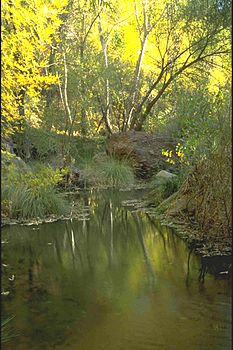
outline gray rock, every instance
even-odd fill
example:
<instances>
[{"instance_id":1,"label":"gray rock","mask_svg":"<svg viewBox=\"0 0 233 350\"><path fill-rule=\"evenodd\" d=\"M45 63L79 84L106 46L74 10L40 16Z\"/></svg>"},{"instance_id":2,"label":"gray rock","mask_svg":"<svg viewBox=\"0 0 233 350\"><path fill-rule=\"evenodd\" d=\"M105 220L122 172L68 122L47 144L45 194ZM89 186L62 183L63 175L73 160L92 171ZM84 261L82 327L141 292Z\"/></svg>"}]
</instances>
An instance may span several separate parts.
<instances>
[{"instance_id":1,"label":"gray rock","mask_svg":"<svg viewBox=\"0 0 233 350\"><path fill-rule=\"evenodd\" d=\"M167 178L165 179L172 178L173 178L177 176L177 175L174 174L164 170L159 171L156 175L156 177Z\"/></svg>"}]
</instances>

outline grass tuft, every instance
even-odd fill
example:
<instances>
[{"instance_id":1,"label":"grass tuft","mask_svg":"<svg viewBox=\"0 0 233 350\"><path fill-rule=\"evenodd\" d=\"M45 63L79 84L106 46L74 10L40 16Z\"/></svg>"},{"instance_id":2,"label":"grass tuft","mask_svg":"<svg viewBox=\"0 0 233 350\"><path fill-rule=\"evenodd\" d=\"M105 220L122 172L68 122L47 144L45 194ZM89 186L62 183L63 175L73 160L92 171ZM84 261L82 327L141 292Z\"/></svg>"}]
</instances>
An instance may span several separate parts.
<instances>
[{"instance_id":1,"label":"grass tuft","mask_svg":"<svg viewBox=\"0 0 233 350\"><path fill-rule=\"evenodd\" d=\"M99 172L100 174L100 178L103 183L104 184L108 186L117 187L126 187L132 185L134 182L134 174L132 169L128 163L124 161L121 161L111 157L108 157L104 162L100 164Z\"/></svg>"},{"instance_id":2,"label":"grass tuft","mask_svg":"<svg viewBox=\"0 0 233 350\"><path fill-rule=\"evenodd\" d=\"M22 172L18 168L11 164L3 173L2 182L2 208L3 212L8 218L21 219L42 218L52 214L67 214L69 210L69 205L58 191L56 188L56 184L61 180L61 176L60 172L49 167L42 166L34 170L30 170Z\"/></svg>"},{"instance_id":3,"label":"grass tuft","mask_svg":"<svg viewBox=\"0 0 233 350\"><path fill-rule=\"evenodd\" d=\"M97 156L83 160L81 167L82 177L84 182L86 186L103 187L123 187L132 186L135 180L134 173L132 167L125 161L121 161L112 157L110 157L102 153Z\"/></svg>"}]
</instances>

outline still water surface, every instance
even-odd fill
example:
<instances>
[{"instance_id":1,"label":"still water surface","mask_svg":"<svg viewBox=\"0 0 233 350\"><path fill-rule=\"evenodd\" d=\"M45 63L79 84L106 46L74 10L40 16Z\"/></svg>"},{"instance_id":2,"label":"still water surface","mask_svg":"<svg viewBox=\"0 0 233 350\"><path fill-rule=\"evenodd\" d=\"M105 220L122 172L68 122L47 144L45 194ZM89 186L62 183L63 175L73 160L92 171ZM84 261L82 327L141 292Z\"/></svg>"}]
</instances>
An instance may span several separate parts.
<instances>
[{"instance_id":1,"label":"still water surface","mask_svg":"<svg viewBox=\"0 0 233 350\"><path fill-rule=\"evenodd\" d=\"M189 252L184 243L169 229L161 225L145 213L132 211L132 208L122 206L122 201L140 198L141 192L102 191L84 194L78 199L82 205L82 214L79 220L66 221L27 227L18 225L4 228L2 232L2 261L6 265L2 279L2 288L11 292L2 298L2 312L4 317L14 315L11 325L13 332L20 335L2 346L2 350L51 350L158 350L227 350L231 348L231 283L226 280L216 280L208 274L203 285L198 282L199 258L193 254L189 258ZM14 279L10 281L12 274Z\"/></svg>"}]
</instances>

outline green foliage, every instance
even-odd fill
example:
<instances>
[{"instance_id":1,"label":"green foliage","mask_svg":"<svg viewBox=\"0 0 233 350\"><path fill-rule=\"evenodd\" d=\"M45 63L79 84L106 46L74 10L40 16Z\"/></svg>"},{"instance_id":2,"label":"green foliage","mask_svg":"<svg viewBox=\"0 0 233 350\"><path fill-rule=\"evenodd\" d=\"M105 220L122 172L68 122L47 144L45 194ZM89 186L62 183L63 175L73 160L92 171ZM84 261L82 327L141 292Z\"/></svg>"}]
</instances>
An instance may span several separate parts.
<instances>
[{"instance_id":1,"label":"green foliage","mask_svg":"<svg viewBox=\"0 0 233 350\"><path fill-rule=\"evenodd\" d=\"M125 161L121 161L112 157L110 157L105 154L101 153L92 158L87 158L81 163L82 176L85 186L89 186L88 185L96 187L96 186L101 187L123 187L132 186L135 180L133 170L131 166Z\"/></svg>"},{"instance_id":2,"label":"green foliage","mask_svg":"<svg viewBox=\"0 0 233 350\"><path fill-rule=\"evenodd\" d=\"M172 155L169 150L162 150L171 170L179 162L182 167L182 174L187 174L192 166L215 157L219 168L228 170L229 162L225 160L230 141L230 88L229 84L230 66L230 1L209 0L171 1L112 0L99 2L95 1L65 1L31 0L25 2L18 0L3 2L3 116L2 120L4 136L15 133L13 141L18 144L19 154L28 161L34 146L37 159L45 161L58 167L75 165L80 168L85 186L130 186L135 178L129 164L104 155L105 141L95 135L105 135L106 130L114 132L130 129L153 131L177 138L182 142ZM4 209L11 217L23 217L42 216L62 211L63 201L55 189L61 175L49 169L27 169L27 165L23 165L24 170L19 171L11 165L11 156L5 152L3 162L3 199ZM179 188L174 179L158 184L153 178L152 185L161 201Z\"/></svg>"},{"instance_id":3,"label":"green foliage","mask_svg":"<svg viewBox=\"0 0 233 350\"><path fill-rule=\"evenodd\" d=\"M39 159L41 159L49 155L49 154L53 154L59 151L59 143L61 142L59 139L59 135L51 131L48 131L41 128L35 128L31 127L33 128L29 128L26 130L28 138L29 138L31 143L36 149L38 156ZM22 136L25 137L26 135Z\"/></svg>"},{"instance_id":4,"label":"green foliage","mask_svg":"<svg viewBox=\"0 0 233 350\"><path fill-rule=\"evenodd\" d=\"M200 72L208 80L214 71L221 72L229 65L230 39L230 1L182 1L152 0L148 1L132 0L87 1L81 0L68 1L29 0L25 2L18 0L13 2L3 1L3 67L2 121L4 135L20 131L25 127L24 122L61 133L91 136L101 132L104 134L108 119L112 132L147 126L150 130L160 123L167 126L167 116L174 111L171 101L167 98L176 88L179 78L179 85L183 78L187 87L198 78ZM182 95L183 85L178 90ZM68 143L70 138L66 138L63 143ZM227 79L224 75L223 82ZM20 49L26 48L25 52Z\"/></svg>"},{"instance_id":5,"label":"green foliage","mask_svg":"<svg viewBox=\"0 0 233 350\"><path fill-rule=\"evenodd\" d=\"M231 107L230 96L228 88L224 87L215 95L206 97L202 95L199 106L203 106L194 113L190 111L193 115L187 118L182 118L181 131L185 146L183 161L191 165L203 160L205 160L209 158L225 144L229 143L231 136L230 113Z\"/></svg>"},{"instance_id":6,"label":"green foliage","mask_svg":"<svg viewBox=\"0 0 233 350\"><path fill-rule=\"evenodd\" d=\"M7 165L9 165L9 164L14 157L15 157L14 154L10 153L10 152L5 150L1 150L1 164L3 167Z\"/></svg>"},{"instance_id":7,"label":"green foliage","mask_svg":"<svg viewBox=\"0 0 233 350\"><path fill-rule=\"evenodd\" d=\"M148 193L148 198L152 204L156 206L158 205L173 194L178 191L183 181L183 177L184 176L180 175L175 177L169 178L165 178L154 176L152 178L150 182L150 186L151 190L149 194Z\"/></svg>"},{"instance_id":8,"label":"green foliage","mask_svg":"<svg viewBox=\"0 0 233 350\"><path fill-rule=\"evenodd\" d=\"M55 186L61 181L63 174L58 170L54 170L51 168L40 165L35 166L34 170L28 170L22 171L13 164L11 164L3 171L2 184L2 202L3 204L2 209L4 214L11 218L22 219L27 219L40 217L41 218L51 214L64 214L68 213L69 208L68 204L57 190Z\"/></svg>"},{"instance_id":9,"label":"green foliage","mask_svg":"<svg viewBox=\"0 0 233 350\"><path fill-rule=\"evenodd\" d=\"M96 138L80 138L76 139L74 144L72 153L75 159L76 166L81 170L81 179L83 183L85 188L90 185L97 186L99 176L98 165L102 158L107 158L104 152L105 148L105 138L98 137Z\"/></svg>"},{"instance_id":10,"label":"green foliage","mask_svg":"<svg viewBox=\"0 0 233 350\"><path fill-rule=\"evenodd\" d=\"M80 137L75 139L73 149L73 154L76 160L77 166L78 166L84 162L85 162L94 157L95 154L102 152L104 152L106 144L106 140L105 137L97 136L99 137L84 138Z\"/></svg>"},{"instance_id":11,"label":"green foliage","mask_svg":"<svg viewBox=\"0 0 233 350\"><path fill-rule=\"evenodd\" d=\"M118 187L124 187L131 186L134 182L134 176L133 171L129 164L127 162L118 160L114 158L110 157L106 160L106 161L100 164L100 168L99 168L101 183L103 180L103 183L109 186Z\"/></svg>"},{"instance_id":12,"label":"green foliage","mask_svg":"<svg viewBox=\"0 0 233 350\"><path fill-rule=\"evenodd\" d=\"M160 104L161 109L158 113L157 120L157 132L170 137L175 137L181 140L179 148L174 156L177 155L180 159L180 163L189 168L200 161L211 157L213 153L217 151L222 144L229 142L231 130L230 116L231 108L230 89L229 82L223 85L217 84L215 90L208 90L209 82L204 73L204 77L198 82L196 81L194 85L186 86L185 80L175 87L172 93L164 99L163 104ZM170 158L170 150L165 150L167 154L168 160L166 161L175 160L172 155ZM151 131L151 124L148 124L148 127ZM165 107L167 105L167 112Z\"/></svg>"}]
</instances>

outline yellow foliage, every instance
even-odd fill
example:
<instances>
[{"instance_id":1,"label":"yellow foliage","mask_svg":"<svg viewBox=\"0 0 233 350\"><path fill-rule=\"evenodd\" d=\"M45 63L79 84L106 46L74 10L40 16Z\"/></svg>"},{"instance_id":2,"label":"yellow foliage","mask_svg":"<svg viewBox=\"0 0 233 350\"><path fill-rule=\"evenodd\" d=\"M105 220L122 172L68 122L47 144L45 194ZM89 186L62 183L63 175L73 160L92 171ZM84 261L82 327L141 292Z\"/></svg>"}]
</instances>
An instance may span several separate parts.
<instances>
[{"instance_id":1,"label":"yellow foliage","mask_svg":"<svg viewBox=\"0 0 233 350\"><path fill-rule=\"evenodd\" d=\"M49 86L57 82L57 78L49 75L43 67L48 65L51 46L58 38L58 29L62 22L59 17L67 3L67 0L56 0L51 1L47 0L29 0L25 3L20 0L15 0L11 2L4 0L2 4L2 106L2 125L4 134L11 134L14 130L16 122L31 114L38 102L41 89ZM20 107L24 107L24 113L20 112Z\"/></svg>"},{"instance_id":2,"label":"yellow foliage","mask_svg":"<svg viewBox=\"0 0 233 350\"><path fill-rule=\"evenodd\" d=\"M176 164L176 162L174 158L174 154L172 150L166 150L162 149L162 155L166 157L167 157L166 162L170 163L171 164ZM176 147L175 155L179 158L181 162L184 156L184 146L179 143L178 143Z\"/></svg>"},{"instance_id":3,"label":"yellow foliage","mask_svg":"<svg viewBox=\"0 0 233 350\"><path fill-rule=\"evenodd\" d=\"M227 80L229 80L230 76L230 60L228 65L223 65L223 63L220 57L216 57L212 59L213 63L213 66L210 72L209 79L208 89L210 93L215 94L219 93L219 89L225 85Z\"/></svg>"}]
</instances>

